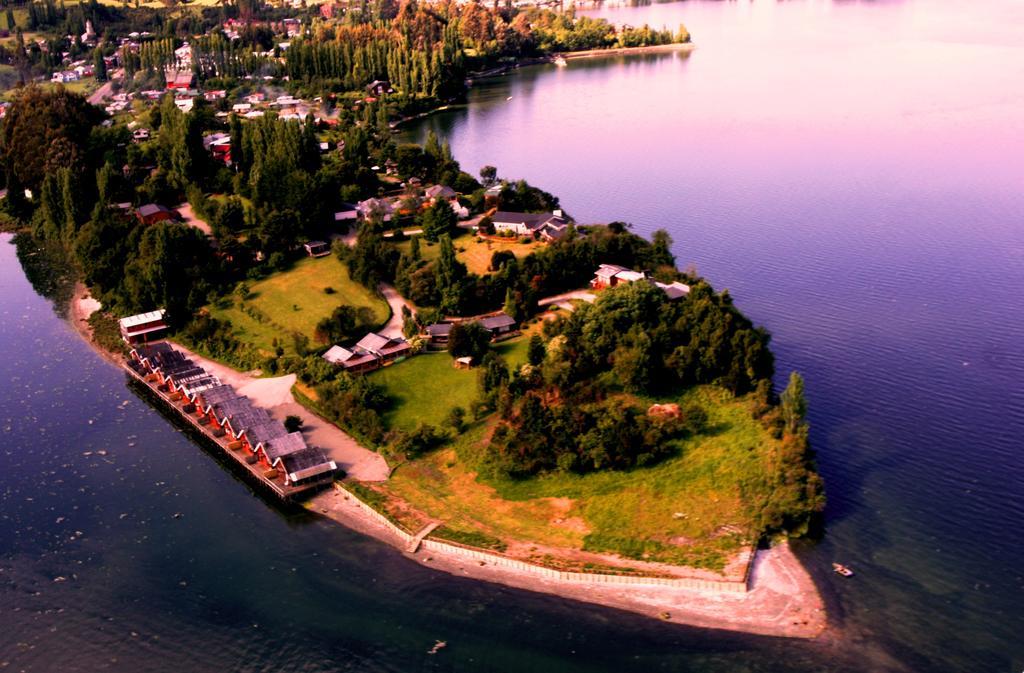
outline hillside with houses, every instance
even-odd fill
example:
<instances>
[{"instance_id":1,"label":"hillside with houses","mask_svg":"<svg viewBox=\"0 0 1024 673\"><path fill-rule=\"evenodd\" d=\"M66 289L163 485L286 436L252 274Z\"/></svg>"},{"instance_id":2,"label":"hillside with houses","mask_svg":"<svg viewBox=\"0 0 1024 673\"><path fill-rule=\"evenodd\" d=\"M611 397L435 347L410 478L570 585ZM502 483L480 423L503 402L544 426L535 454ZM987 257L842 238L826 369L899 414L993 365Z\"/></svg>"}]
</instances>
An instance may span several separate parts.
<instances>
[{"instance_id":1,"label":"hillside with houses","mask_svg":"<svg viewBox=\"0 0 1024 673\"><path fill-rule=\"evenodd\" d=\"M434 539L499 551L519 560L564 569L674 576L686 568L727 576L743 574L750 547L765 535L805 532L822 506L821 486L809 457L799 380L777 396L768 335L700 276L679 271L665 230L645 241L625 223L578 222L556 196L490 165L464 171L445 140L431 134L422 145L396 142L393 128L404 117L461 98L469 75L516 57L545 58L558 50L663 44L689 37L532 8L489 9L477 4L417 4L363 11L334 5L292 7L243 2L212 7L117 7L92 3L68 7L45 1L7 13L15 35L2 52L21 81L0 109L1 203L5 225L62 251L100 308L88 318L91 337L122 357L132 378L268 491L289 499L337 482L410 534L428 525Z\"/></svg>"}]
</instances>

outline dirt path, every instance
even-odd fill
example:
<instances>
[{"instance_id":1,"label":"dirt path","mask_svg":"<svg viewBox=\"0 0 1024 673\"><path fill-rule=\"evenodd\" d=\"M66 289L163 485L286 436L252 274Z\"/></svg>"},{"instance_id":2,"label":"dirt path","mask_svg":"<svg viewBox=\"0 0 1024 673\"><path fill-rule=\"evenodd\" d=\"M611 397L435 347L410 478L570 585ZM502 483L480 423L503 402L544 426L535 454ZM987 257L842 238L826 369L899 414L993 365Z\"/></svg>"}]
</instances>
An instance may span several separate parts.
<instances>
[{"instance_id":1,"label":"dirt path","mask_svg":"<svg viewBox=\"0 0 1024 673\"><path fill-rule=\"evenodd\" d=\"M212 229L208 223L196 216L190 203L186 202L175 207L183 222L200 230L208 236L212 236Z\"/></svg>"},{"instance_id":2,"label":"dirt path","mask_svg":"<svg viewBox=\"0 0 1024 673\"><path fill-rule=\"evenodd\" d=\"M386 283L382 283L377 287L382 296L387 302L391 310L391 316L388 322L378 333L391 338L403 337L403 324L402 307L407 306L411 311L416 308L406 301L399 293L396 288Z\"/></svg>"},{"instance_id":3,"label":"dirt path","mask_svg":"<svg viewBox=\"0 0 1024 673\"><path fill-rule=\"evenodd\" d=\"M596 299L596 295L592 292L588 290L575 290L572 291L548 297L538 300L538 306L557 305L575 299L581 300L592 304Z\"/></svg>"},{"instance_id":4,"label":"dirt path","mask_svg":"<svg viewBox=\"0 0 1024 673\"><path fill-rule=\"evenodd\" d=\"M323 448L347 475L359 481L382 481L388 478L391 470L381 455L363 447L349 435L296 402L291 390L296 381L295 374L271 378L257 378L258 372L243 373L194 353L180 344L171 342L173 346L223 382L234 387L239 394L249 397L255 405L266 409L277 419L283 422L290 415L299 416L303 421L302 433L309 445Z\"/></svg>"}]
</instances>

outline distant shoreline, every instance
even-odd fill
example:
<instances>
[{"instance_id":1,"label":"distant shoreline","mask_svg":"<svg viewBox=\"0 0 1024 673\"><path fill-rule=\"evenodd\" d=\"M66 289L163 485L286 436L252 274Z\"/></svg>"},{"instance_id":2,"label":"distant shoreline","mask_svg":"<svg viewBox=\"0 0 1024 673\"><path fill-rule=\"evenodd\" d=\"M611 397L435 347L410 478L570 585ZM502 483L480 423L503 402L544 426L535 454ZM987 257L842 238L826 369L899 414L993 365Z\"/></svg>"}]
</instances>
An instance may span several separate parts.
<instances>
[{"instance_id":1,"label":"distant shoreline","mask_svg":"<svg viewBox=\"0 0 1024 673\"><path fill-rule=\"evenodd\" d=\"M655 45L635 47L622 47L606 49L601 49L567 52L559 55L566 60L580 59L606 55L630 55L642 53L650 53L676 51L690 52L696 50L696 45L690 41L685 43L673 43L661 45Z\"/></svg>"},{"instance_id":2,"label":"distant shoreline","mask_svg":"<svg viewBox=\"0 0 1024 673\"><path fill-rule=\"evenodd\" d=\"M538 57L520 59L510 64L470 74L466 81L469 87L477 80L498 77L526 66L550 64L560 57L567 61L606 56L617 56L677 51L690 52L697 48L692 42L634 47L621 47L568 52ZM418 120L465 105L464 103L445 103L437 107L393 121L388 125L394 130L409 122Z\"/></svg>"}]
</instances>

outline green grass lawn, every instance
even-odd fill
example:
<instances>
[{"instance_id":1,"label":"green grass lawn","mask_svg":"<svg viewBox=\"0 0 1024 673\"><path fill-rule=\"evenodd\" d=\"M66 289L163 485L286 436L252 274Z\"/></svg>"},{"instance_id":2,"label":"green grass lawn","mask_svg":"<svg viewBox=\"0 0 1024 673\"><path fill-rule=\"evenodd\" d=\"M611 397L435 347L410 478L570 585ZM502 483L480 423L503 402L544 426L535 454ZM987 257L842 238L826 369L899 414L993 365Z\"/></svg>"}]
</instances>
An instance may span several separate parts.
<instances>
[{"instance_id":1,"label":"green grass lawn","mask_svg":"<svg viewBox=\"0 0 1024 673\"><path fill-rule=\"evenodd\" d=\"M384 420L390 429L413 430L422 422L440 427L452 407L460 406L467 410L470 404L477 396L477 367L471 370L455 369L451 356L445 352L426 352L369 374L372 381L386 387L389 393L396 402L394 408L384 415ZM517 368L527 361L528 335L496 344L491 347L504 358L511 368Z\"/></svg>"},{"instance_id":2,"label":"green grass lawn","mask_svg":"<svg viewBox=\"0 0 1024 673\"><path fill-rule=\"evenodd\" d=\"M465 264L470 272L482 275L490 273L489 266L493 253L499 250L510 250L520 259L541 248L545 244L536 242L525 244L516 239L510 239L506 241L495 241L483 239L478 241L476 237L460 230L453 242L456 249L456 257ZM421 237L420 242L421 258L427 262L431 262L438 258L440 248L438 244L432 244ZM411 245L409 239L394 244L400 252L409 253Z\"/></svg>"},{"instance_id":3,"label":"green grass lawn","mask_svg":"<svg viewBox=\"0 0 1024 673\"><path fill-rule=\"evenodd\" d=\"M431 243L421 237L419 242L420 244L420 253L421 259L428 263L437 259L440 251L440 246L435 243ZM408 239L394 243L395 247L403 254L409 254L411 249L411 240Z\"/></svg>"},{"instance_id":4,"label":"green grass lawn","mask_svg":"<svg viewBox=\"0 0 1024 673\"><path fill-rule=\"evenodd\" d=\"M512 238L505 240L478 239L472 236L466 236L455 242L458 259L465 263L470 272L480 275L490 273L490 263L493 254L498 251L510 251L518 258L522 258L543 247L544 243L537 242L523 243L517 238Z\"/></svg>"},{"instance_id":5,"label":"green grass lawn","mask_svg":"<svg viewBox=\"0 0 1024 673\"><path fill-rule=\"evenodd\" d=\"M296 263L291 269L250 284L250 296L243 301L235 294L208 308L214 318L230 321L239 339L253 344L267 355L273 354L275 338L288 354L294 352L292 334L298 332L313 339L316 325L321 319L330 315L335 308L342 304L371 309L376 324L384 324L391 314L386 302L361 285L351 280L347 268L332 255L316 259L306 258ZM257 318L243 310L244 304L262 318ZM328 295L324 290L330 286L336 292Z\"/></svg>"},{"instance_id":6,"label":"green grass lawn","mask_svg":"<svg viewBox=\"0 0 1024 673\"><path fill-rule=\"evenodd\" d=\"M500 540L513 551L531 545L574 551L614 552L628 558L667 562L722 571L731 555L745 545L750 522L741 497L741 486L756 483L769 468L777 444L751 415L748 400L736 400L722 390L706 387L686 392L680 402L697 401L709 411L711 432L680 442L680 453L654 466L622 472L607 471L583 475L558 472L523 480L491 476L482 479L476 472L486 444L486 426L477 425L448 447L399 467L388 482L380 487L385 493L463 533L476 533Z\"/></svg>"},{"instance_id":7,"label":"green grass lawn","mask_svg":"<svg viewBox=\"0 0 1024 673\"><path fill-rule=\"evenodd\" d=\"M413 430L421 423L440 426L451 409L457 405L466 409L477 396L477 370L455 369L450 355L445 352L435 353L424 353L369 374L371 381L385 386L395 402L394 407L384 415L384 421L390 429Z\"/></svg>"}]
</instances>

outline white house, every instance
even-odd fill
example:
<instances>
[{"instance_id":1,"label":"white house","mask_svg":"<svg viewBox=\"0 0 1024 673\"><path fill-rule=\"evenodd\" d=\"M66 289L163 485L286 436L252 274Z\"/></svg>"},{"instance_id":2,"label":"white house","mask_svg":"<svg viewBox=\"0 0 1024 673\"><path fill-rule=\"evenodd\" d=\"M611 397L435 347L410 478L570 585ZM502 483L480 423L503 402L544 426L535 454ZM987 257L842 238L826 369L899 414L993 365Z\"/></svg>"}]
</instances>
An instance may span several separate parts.
<instances>
[{"instance_id":1,"label":"white house","mask_svg":"<svg viewBox=\"0 0 1024 673\"><path fill-rule=\"evenodd\" d=\"M560 209L550 213L525 213L498 211L492 216L495 231L501 233L510 232L520 236L532 236L549 240L555 240L562 237L567 229L569 223Z\"/></svg>"}]
</instances>

